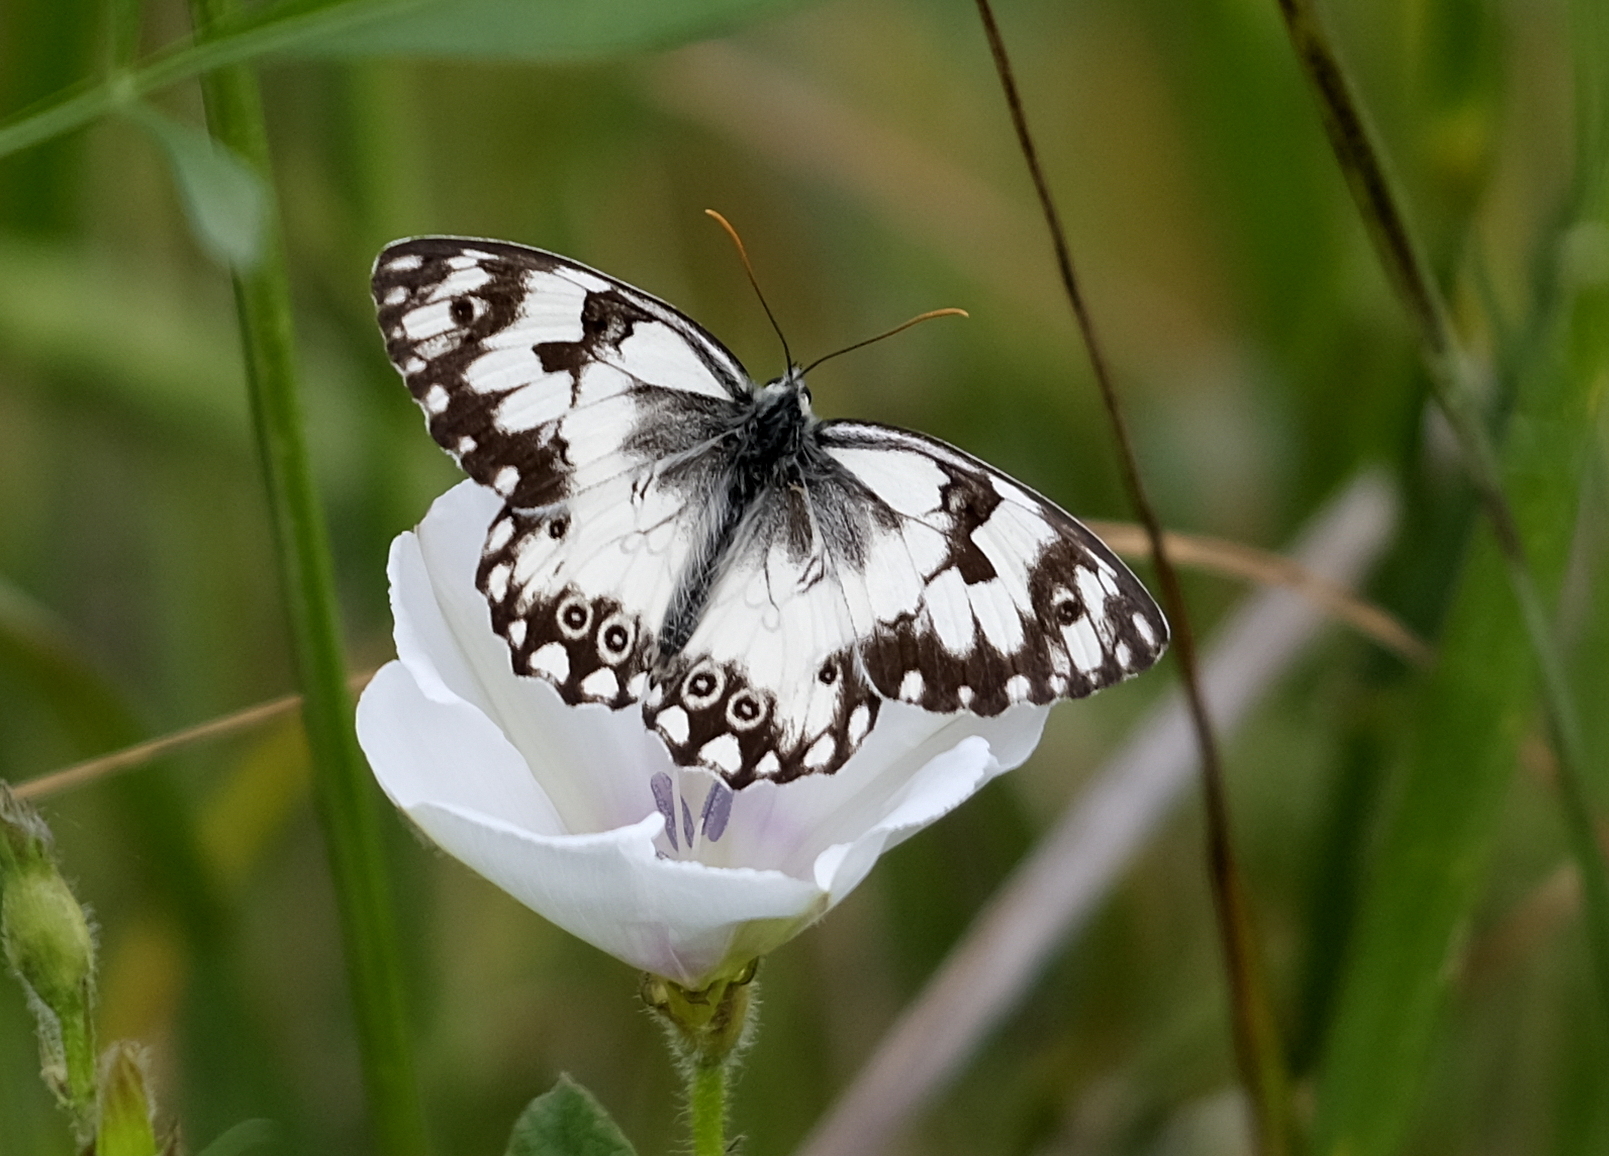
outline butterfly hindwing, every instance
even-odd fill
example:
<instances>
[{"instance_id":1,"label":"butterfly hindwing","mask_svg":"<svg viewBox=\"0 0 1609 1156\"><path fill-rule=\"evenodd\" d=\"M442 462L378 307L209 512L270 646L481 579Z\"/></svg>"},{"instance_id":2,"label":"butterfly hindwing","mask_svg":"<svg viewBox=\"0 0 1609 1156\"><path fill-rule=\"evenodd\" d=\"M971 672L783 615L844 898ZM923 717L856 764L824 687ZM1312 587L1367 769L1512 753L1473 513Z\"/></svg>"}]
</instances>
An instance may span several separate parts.
<instances>
[{"instance_id":1,"label":"butterfly hindwing","mask_svg":"<svg viewBox=\"0 0 1609 1156\"><path fill-rule=\"evenodd\" d=\"M694 631L678 654L665 662L645 703L645 717L657 728L679 763L707 766L737 788L757 778L786 781L804 774L836 772L875 724L881 699L866 679L857 651L858 640L870 623L864 608L853 605L860 584L841 581L841 568L856 552L856 534L866 530L861 511L835 504L838 493L800 484L775 487L759 499L740 527ZM848 515L854 530L830 524L834 512Z\"/></svg>"}]
</instances>

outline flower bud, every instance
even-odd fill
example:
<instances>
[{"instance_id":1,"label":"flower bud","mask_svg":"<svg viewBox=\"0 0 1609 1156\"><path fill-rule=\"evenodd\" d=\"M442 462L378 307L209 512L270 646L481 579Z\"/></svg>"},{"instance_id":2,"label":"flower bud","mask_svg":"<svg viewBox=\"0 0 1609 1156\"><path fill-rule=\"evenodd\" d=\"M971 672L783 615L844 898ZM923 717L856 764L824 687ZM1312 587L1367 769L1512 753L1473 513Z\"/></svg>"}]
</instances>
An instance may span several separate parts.
<instances>
[{"instance_id":1,"label":"flower bud","mask_svg":"<svg viewBox=\"0 0 1609 1156\"><path fill-rule=\"evenodd\" d=\"M38 1024L44 1078L73 1117L81 1139L91 1129L94 1095L94 1048L92 1022L95 955L94 936L81 906L59 873L52 854L50 832L39 816L0 785L0 941L8 966L25 987Z\"/></svg>"},{"instance_id":2,"label":"flower bud","mask_svg":"<svg viewBox=\"0 0 1609 1156\"><path fill-rule=\"evenodd\" d=\"M146 1085L143 1057L138 1047L128 1041L119 1041L108 1048L102 1061L99 1082L99 1119L95 1150L96 1156L157 1156L158 1150L152 1122L152 1111Z\"/></svg>"},{"instance_id":3,"label":"flower bud","mask_svg":"<svg viewBox=\"0 0 1609 1156\"><path fill-rule=\"evenodd\" d=\"M23 869L5 879L0 905L0 933L4 940L7 961L16 973L53 1011L80 998L94 971L94 939L81 908L65 882L47 861L43 868Z\"/></svg>"}]
</instances>

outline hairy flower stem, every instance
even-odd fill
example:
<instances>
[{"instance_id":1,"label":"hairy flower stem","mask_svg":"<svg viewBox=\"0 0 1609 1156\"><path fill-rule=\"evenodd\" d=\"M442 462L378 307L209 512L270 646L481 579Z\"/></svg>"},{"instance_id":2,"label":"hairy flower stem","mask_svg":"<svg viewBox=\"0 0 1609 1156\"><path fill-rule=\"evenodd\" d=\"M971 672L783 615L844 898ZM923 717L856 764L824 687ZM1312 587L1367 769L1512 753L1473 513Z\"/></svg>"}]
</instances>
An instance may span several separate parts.
<instances>
[{"instance_id":1,"label":"hairy flower stem","mask_svg":"<svg viewBox=\"0 0 1609 1156\"><path fill-rule=\"evenodd\" d=\"M336 617L334 585L327 532L312 479L299 397L288 277L272 211L259 259L251 269L235 269L234 282L253 418L263 463L292 644L304 697L302 714L314 767L315 796L338 905L376 1151L392 1156L420 1156L425 1150L424 1130L403 1010L401 972L370 779L356 740ZM245 65L232 65L204 76L202 92L212 135L255 169L272 196L272 176L261 97L255 77ZM235 9L233 0L190 0L196 33L203 38Z\"/></svg>"},{"instance_id":2,"label":"hairy flower stem","mask_svg":"<svg viewBox=\"0 0 1609 1156\"><path fill-rule=\"evenodd\" d=\"M693 1156L726 1156L726 1128L728 1063L723 1061L708 1065L687 1065L687 1099Z\"/></svg>"},{"instance_id":3,"label":"hairy flower stem","mask_svg":"<svg viewBox=\"0 0 1609 1156\"><path fill-rule=\"evenodd\" d=\"M673 982L654 976L644 976L642 999L660 1021L684 1077L693 1156L726 1156L727 1091L729 1078L753 1036L753 1022L750 1013L754 1000L753 980L758 964L754 960L734 977L717 981L703 990L691 991Z\"/></svg>"},{"instance_id":4,"label":"hairy flower stem","mask_svg":"<svg viewBox=\"0 0 1609 1156\"><path fill-rule=\"evenodd\" d=\"M1084 343L1112 431L1125 488L1150 541L1163 607L1172 625L1174 648L1199 749L1206 818L1208 872L1231 992L1236 1056L1252 1107L1262 1156L1282 1156L1291 1150L1295 1129L1290 1110L1289 1079L1242 879L1233 852L1221 759L1201 688L1193 632L1179 580L1167 548L1160 520L1146 492L1108 363L1077 280L1069 247L1027 121L1003 38L988 0L976 1L1016 134L1050 233L1058 271Z\"/></svg>"}]
</instances>

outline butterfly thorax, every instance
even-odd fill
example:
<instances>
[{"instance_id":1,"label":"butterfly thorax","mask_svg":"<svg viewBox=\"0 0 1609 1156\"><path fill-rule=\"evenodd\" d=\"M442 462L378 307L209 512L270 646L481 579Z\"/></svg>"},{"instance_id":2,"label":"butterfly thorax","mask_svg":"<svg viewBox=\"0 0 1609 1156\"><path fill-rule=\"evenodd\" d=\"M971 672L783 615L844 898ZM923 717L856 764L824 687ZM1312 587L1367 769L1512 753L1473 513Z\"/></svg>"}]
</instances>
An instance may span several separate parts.
<instances>
[{"instance_id":1,"label":"butterfly thorax","mask_svg":"<svg viewBox=\"0 0 1609 1156\"><path fill-rule=\"evenodd\" d=\"M753 406L733 435L736 441L730 491L733 500L746 508L760 492L777 483L786 484L798 469L814 428L821 423L811 412L809 394L798 367L792 367L787 374L755 390Z\"/></svg>"},{"instance_id":2,"label":"butterfly thorax","mask_svg":"<svg viewBox=\"0 0 1609 1156\"><path fill-rule=\"evenodd\" d=\"M763 497L800 489L818 457L813 434L822 423L811 412L809 392L798 367L792 367L785 375L754 390L751 402L729 433L732 459L721 499L712 503L701 538L702 542L679 580L658 637L659 659L662 664L680 652L690 636L720 575L722 562L731 556L731 546Z\"/></svg>"}]
</instances>

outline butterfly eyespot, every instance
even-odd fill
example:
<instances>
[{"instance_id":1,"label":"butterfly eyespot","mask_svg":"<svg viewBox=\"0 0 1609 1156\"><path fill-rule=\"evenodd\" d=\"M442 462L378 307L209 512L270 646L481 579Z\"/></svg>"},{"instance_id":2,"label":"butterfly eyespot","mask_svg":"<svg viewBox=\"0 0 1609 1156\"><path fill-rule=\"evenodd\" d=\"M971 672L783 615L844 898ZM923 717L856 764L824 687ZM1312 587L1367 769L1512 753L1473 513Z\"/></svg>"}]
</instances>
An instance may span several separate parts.
<instances>
[{"instance_id":1,"label":"butterfly eyespot","mask_svg":"<svg viewBox=\"0 0 1609 1156\"><path fill-rule=\"evenodd\" d=\"M823 665L818 673L818 680L824 685L832 685L835 681L837 677L837 671L833 664L829 662Z\"/></svg>"},{"instance_id":2,"label":"butterfly eyespot","mask_svg":"<svg viewBox=\"0 0 1609 1156\"><path fill-rule=\"evenodd\" d=\"M561 516L553 519L548 524L547 531L550 537L555 540L562 539L567 533L569 526L569 518Z\"/></svg>"},{"instance_id":3,"label":"butterfly eyespot","mask_svg":"<svg viewBox=\"0 0 1609 1156\"><path fill-rule=\"evenodd\" d=\"M578 597L573 595L560 604L557 614L558 623L562 633L571 638L580 638L586 634L591 622L592 615L590 605Z\"/></svg>"},{"instance_id":4,"label":"butterfly eyespot","mask_svg":"<svg viewBox=\"0 0 1609 1156\"><path fill-rule=\"evenodd\" d=\"M752 729L762 721L765 713L764 703L751 691L746 689L740 691L732 697L727 706L726 715L728 724L735 730L744 731Z\"/></svg>"},{"instance_id":5,"label":"butterfly eyespot","mask_svg":"<svg viewBox=\"0 0 1609 1156\"><path fill-rule=\"evenodd\" d=\"M611 664L620 662L630 651L634 635L633 627L622 614L616 613L604 622L600 630L599 641L600 656Z\"/></svg>"},{"instance_id":6,"label":"butterfly eyespot","mask_svg":"<svg viewBox=\"0 0 1609 1156\"><path fill-rule=\"evenodd\" d=\"M1072 625L1081 615L1081 608L1075 600L1070 598L1064 598L1055 605L1054 610L1057 621L1062 625Z\"/></svg>"},{"instance_id":7,"label":"butterfly eyespot","mask_svg":"<svg viewBox=\"0 0 1609 1156\"><path fill-rule=\"evenodd\" d=\"M472 299L465 297L460 297L453 300L449 307L449 313L453 322L460 327L469 325L476 317L477 312L476 304Z\"/></svg>"},{"instance_id":8,"label":"butterfly eyespot","mask_svg":"<svg viewBox=\"0 0 1609 1156\"><path fill-rule=\"evenodd\" d=\"M683 685L682 700L687 707L697 710L704 709L712 705L718 700L724 689L725 678L718 668L706 663L694 669L688 676Z\"/></svg>"}]
</instances>

